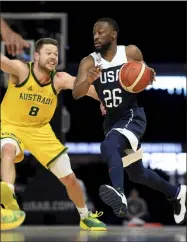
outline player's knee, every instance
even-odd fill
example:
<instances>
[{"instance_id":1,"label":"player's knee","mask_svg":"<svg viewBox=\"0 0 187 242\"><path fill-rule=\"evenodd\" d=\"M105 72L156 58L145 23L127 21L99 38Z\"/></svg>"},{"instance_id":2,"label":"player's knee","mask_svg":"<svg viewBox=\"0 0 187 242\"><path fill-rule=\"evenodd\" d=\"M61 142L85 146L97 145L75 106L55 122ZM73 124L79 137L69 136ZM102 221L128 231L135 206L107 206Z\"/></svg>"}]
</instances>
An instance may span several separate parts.
<instances>
[{"instance_id":1,"label":"player's knee","mask_svg":"<svg viewBox=\"0 0 187 242\"><path fill-rule=\"evenodd\" d=\"M77 181L76 177L74 173L72 173L62 178L60 178L60 180L64 185L64 186L68 187L72 187L76 186L77 182Z\"/></svg>"},{"instance_id":2,"label":"player's knee","mask_svg":"<svg viewBox=\"0 0 187 242\"><path fill-rule=\"evenodd\" d=\"M126 167L126 170L128 174L130 180L134 182L139 182L145 179L147 179L147 173L145 168L143 167L142 160L140 160L132 164L128 167Z\"/></svg>"},{"instance_id":3,"label":"player's knee","mask_svg":"<svg viewBox=\"0 0 187 242\"><path fill-rule=\"evenodd\" d=\"M21 151L21 150L19 146L17 141L11 138L5 138L1 140L1 158L4 157L8 157L12 159L14 159L16 155L17 156Z\"/></svg>"},{"instance_id":4,"label":"player's knee","mask_svg":"<svg viewBox=\"0 0 187 242\"><path fill-rule=\"evenodd\" d=\"M1 153L2 158L4 156L16 155L16 148L14 144L8 143L6 145L5 143L2 147L1 151L2 155Z\"/></svg>"},{"instance_id":5,"label":"player's knee","mask_svg":"<svg viewBox=\"0 0 187 242\"><path fill-rule=\"evenodd\" d=\"M112 139L108 140L104 140L101 144L100 149L101 149L101 153L104 159L107 159L112 154L117 151L120 152L120 146L117 142L116 144Z\"/></svg>"},{"instance_id":6,"label":"player's knee","mask_svg":"<svg viewBox=\"0 0 187 242\"><path fill-rule=\"evenodd\" d=\"M106 140L102 142L100 146L102 156L104 160L108 158L113 151L114 148L115 150L115 148L111 142L110 141L106 141Z\"/></svg>"},{"instance_id":7,"label":"player's knee","mask_svg":"<svg viewBox=\"0 0 187 242\"><path fill-rule=\"evenodd\" d=\"M67 154L63 154L55 160L49 167L49 169L55 176L61 180L62 179L66 177L67 177L73 173L73 170L72 172L69 156Z\"/></svg>"},{"instance_id":8,"label":"player's knee","mask_svg":"<svg viewBox=\"0 0 187 242\"><path fill-rule=\"evenodd\" d=\"M119 131L113 130L106 138L101 144L100 148L101 150L102 155L104 159L107 159L107 157L112 156L110 155L117 151L120 155L121 157L123 154L125 149L128 148L128 141L126 137L118 132Z\"/></svg>"}]
</instances>

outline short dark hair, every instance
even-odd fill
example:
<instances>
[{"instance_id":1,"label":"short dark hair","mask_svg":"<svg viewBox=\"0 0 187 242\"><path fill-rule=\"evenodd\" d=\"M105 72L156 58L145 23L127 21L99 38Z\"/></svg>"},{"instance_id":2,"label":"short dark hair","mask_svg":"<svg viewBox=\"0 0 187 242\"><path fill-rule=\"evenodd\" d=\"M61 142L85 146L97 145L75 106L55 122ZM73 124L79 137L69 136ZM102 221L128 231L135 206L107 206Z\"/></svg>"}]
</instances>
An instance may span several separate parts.
<instances>
[{"instance_id":1,"label":"short dark hair","mask_svg":"<svg viewBox=\"0 0 187 242\"><path fill-rule=\"evenodd\" d=\"M55 39L49 38L42 38L38 40L37 40L35 44L35 51L37 52L41 51L40 50L43 46L43 45L47 44L51 44L57 47L58 49L58 43Z\"/></svg>"},{"instance_id":2,"label":"short dark hair","mask_svg":"<svg viewBox=\"0 0 187 242\"><path fill-rule=\"evenodd\" d=\"M118 35L119 31L119 27L117 23L114 19L110 18L101 18L96 21L98 22L106 22L111 26L113 26L111 27L115 30L113 31L116 31Z\"/></svg>"}]
</instances>

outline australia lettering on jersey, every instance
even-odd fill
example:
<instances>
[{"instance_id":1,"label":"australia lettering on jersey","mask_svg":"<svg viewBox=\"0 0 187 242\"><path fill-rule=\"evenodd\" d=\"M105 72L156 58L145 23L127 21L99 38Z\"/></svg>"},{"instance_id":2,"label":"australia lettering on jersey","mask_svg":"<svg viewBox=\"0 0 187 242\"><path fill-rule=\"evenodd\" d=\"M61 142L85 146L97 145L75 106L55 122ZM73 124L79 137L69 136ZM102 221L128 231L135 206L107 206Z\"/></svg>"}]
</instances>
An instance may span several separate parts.
<instances>
[{"instance_id":1,"label":"australia lettering on jersey","mask_svg":"<svg viewBox=\"0 0 187 242\"><path fill-rule=\"evenodd\" d=\"M36 94L30 94L24 93L20 93L19 99L27 100L31 101L35 101L43 104L51 105L53 101L54 100L46 97L43 97L43 96Z\"/></svg>"}]
</instances>

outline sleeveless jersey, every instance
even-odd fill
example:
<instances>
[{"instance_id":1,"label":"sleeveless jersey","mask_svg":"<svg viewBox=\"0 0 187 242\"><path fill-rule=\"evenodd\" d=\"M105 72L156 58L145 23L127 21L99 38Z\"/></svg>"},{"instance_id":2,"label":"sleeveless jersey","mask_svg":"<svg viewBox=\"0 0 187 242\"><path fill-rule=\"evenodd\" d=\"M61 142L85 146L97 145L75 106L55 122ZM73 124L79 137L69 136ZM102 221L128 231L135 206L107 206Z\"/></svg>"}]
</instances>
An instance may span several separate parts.
<instances>
[{"instance_id":1,"label":"sleeveless jersey","mask_svg":"<svg viewBox=\"0 0 187 242\"><path fill-rule=\"evenodd\" d=\"M110 126L113 124L123 116L124 116L125 112L131 108L138 107L135 94L125 91L121 86L119 82L119 78L118 77L120 68L123 64L127 63L127 59L126 55L125 46L117 46L117 51L114 57L111 62L109 62L101 57L99 53L94 52L90 54L94 59L95 65L101 65L102 69L102 75L93 83L100 99L104 105L106 109L107 113L104 124L106 126Z\"/></svg>"},{"instance_id":2,"label":"sleeveless jersey","mask_svg":"<svg viewBox=\"0 0 187 242\"><path fill-rule=\"evenodd\" d=\"M46 84L41 84L37 79L33 71L33 67L34 63L27 63L29 70L29 74L26 80L22 83L18 85L13 84L9 81L8 87L5 95L1 104L1 121L7 123L18 126L29 127L40 127L48 123L51 119L55 111L57 103L57 96L53 84L53 78L56 72L57 71L51 72L51 81Z\"/></svg>"}]
</instances>

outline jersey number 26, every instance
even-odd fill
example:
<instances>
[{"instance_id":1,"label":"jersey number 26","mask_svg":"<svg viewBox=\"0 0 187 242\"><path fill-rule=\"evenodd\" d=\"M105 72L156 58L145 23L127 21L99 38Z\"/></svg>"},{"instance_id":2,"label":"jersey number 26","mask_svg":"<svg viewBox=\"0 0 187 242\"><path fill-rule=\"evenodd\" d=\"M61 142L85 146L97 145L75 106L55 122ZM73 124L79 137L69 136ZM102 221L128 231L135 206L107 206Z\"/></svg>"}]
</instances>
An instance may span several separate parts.
<instances>
[{"instance_id":1,"label":"jersey number 26","mask_svg":"<svg viewBox=\"0 0 187 242\"><path fill-rule=\"evenodd\" d=\"M119 106L119 105L122 101L122 97L119 96L119 94L123 92L122 91L120 88L115 88L117 89L109 90L103 90L103 94L105 95L105 99L104 97L106 107L111 108Z\"/></svg>"}]
</instances>

